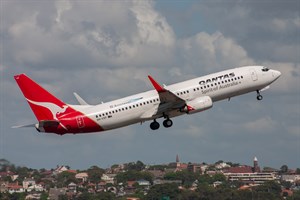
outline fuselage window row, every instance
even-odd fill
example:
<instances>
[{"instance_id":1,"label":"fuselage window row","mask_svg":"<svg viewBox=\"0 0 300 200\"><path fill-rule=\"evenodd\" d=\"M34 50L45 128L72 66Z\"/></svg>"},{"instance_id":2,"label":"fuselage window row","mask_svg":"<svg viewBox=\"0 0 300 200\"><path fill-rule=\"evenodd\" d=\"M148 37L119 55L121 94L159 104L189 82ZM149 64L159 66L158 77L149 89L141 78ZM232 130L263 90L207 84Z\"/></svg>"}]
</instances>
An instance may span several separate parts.
<instances>
[{"instance_id":1,"label":"fuselage window row","mask_svg":"<svg viewBox=\"0 0 300 200\"><path fill-rule=\"evenodd\" d=\"M147 104L151 104L159 101L159 98L151 100L138 104L137 104L123 108L118 109L114 110L101 114L96 115L96 118L101 117L107 116L110 115L123 111L130 109L137 108L137 107L142 106Z\"/></svg>"}]
</instances>

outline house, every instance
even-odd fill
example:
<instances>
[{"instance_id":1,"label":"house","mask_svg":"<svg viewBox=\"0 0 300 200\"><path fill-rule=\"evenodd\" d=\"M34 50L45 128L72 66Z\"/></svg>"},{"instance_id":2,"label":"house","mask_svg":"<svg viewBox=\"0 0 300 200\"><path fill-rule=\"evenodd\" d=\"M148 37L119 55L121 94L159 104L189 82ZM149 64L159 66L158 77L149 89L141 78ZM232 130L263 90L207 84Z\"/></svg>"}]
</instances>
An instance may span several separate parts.
<instances>
[{"instance_id":1,"label":"house","mask_svg":"<svg viewBox=\"0 0 300 200\"><path fill-rule=\"evenodd\" d=\"M14 193L20 193L25 192L25 188L24 190L23 186L19 185L17 181L16 183L8 183L6 187L8 192L11 194Z\"/></svg>"},{"instance_id":2,"label":"house","mask_svg":"<svg viewBox=\"0 0 300 200\"><path fill-rule=\"evenodd\" d=\"M300 175L289 175L285 174L281 176L281 180L284 181L285 181L289 182L294 183L299 180L300 180Z\"/></svg>"},{"instance_id":3,"label":"house","mask_svg":"<svg viewBox=\"0 0 300 200\"><path fill-rule=\"evenodd\" d=\"M49 192L49 196L48 199L51 200L58 200L60 195L65 195L66 193L66 189L64 188L50 188Z\"/></svg>"},{"instance_id":4,"label":"house","mask_svg":"<svg viewBox=\"0 0 300 200\"><path fill-rule=\"evenodd\" d=\"M116 174L103 174L101 178L101 180L106 181L104 182L108 183L114 184L114 181Z\"/></svg>"},{"instance_id":5,"label":"house","mask_svg":"<svg viewBox=\"0 0 300 200\"><path fill-rule=\"evenodd\" d=\"M69 169L65 166L58 166L53 172L54 175L56 175L68 170Z\"/></svg>"},{"instance_id":6,"label":"house","mask_svg":"<svg viewBox=\"0 0 300 200\"><path fill-rule=\"evenodd\" d=\"M82 182L86 182L88 179L88 174L85 172L80 172L82 173L77 173L75 176L75 178L81 180Z\"/></svg>"},{"instance_id":7,"label":"house","mask_svg":"<svg viewBox=\"0 0 300 200\"><path fill-rule=\"evenodd\" d=\"M26 189L28 193L29 192L34 191L39 192L43 192L45 190L43 186L44 185L38 184L34 184L36 185L32 185L30 186Z\"/></svg>"},{"instance_id":8,"label":"house","mask_svg":"<svg viewBox=\"0 0 300 200\"><path fill-rule=\"evenodd\" d=\"M137 182L139 186L150 186L151 185L149 181L145 180L141 179L143 180L138 180Z\"/></svg>"},{"instance_id":9,"label":"house","mask_svg":"<svg viewBox=\"0 0 300 200\"><path fill-rule=\"evenodd\" d=\"M71 182L68 186L68 191L74 193L76 193L77 185L75 183Z\"/></svg>"},{"instance_id":10,"label":"house","mask_svg":"<svg viewBox=\"0 0 300 200\"><path fill-rule=\"evenodd\" d=\"M201 164L193 163L188 163L187 169L189 172L200 173L201 173Z\"/></svg>"},{"instance_id":11,"label":"house","mask_svg":"<svg viewBox=\"0 0 300 200\"><path fill-rule=\"evenodd\" d=\"M232 167L230 165L225 162L222 162L215 165L216 170L217 169L220 169Z\"/></svg>"},{"instance_id":12,"label":"house","mask_svg":"<svg viewBox=\"0 0 300 200\"><path fill-rule=\"evenodd\" d=\"M4 178L9 177L13 180L11 181L15 181L18 176L19 175L15 175L13 172L7 171L3 171L5 172L0 172L0 180L4 180Z\"/></svg>"},{"instance_id":13,"label":"house","mask_svg":"<svg viewBox=\"0 0 300 200\"><path fill-rule=\"evenodd\" d=\"M29 186L35 186L36 184L35 180L32 178L25 178L23 181L23 187L26 191L27 190Z\"/></svg>"}]
</instances>

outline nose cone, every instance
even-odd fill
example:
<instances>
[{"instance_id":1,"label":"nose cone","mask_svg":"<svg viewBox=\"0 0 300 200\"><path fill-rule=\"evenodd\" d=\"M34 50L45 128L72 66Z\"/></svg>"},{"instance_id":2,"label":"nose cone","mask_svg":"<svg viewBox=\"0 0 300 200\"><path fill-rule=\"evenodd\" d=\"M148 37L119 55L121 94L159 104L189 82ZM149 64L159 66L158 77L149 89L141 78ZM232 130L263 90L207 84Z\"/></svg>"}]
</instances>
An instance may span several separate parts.
<instances>
[{"instance_id":1,"label":"nose cone","mask_svg":"<svg viewBox=\"0 0 300 200\"><path fill-rule=\"evenodd\" d=\"M275 80L279 78L281 76L281 72L276 70L272 70L272 74L275 79Z\"/></svg>"}]
</instances>

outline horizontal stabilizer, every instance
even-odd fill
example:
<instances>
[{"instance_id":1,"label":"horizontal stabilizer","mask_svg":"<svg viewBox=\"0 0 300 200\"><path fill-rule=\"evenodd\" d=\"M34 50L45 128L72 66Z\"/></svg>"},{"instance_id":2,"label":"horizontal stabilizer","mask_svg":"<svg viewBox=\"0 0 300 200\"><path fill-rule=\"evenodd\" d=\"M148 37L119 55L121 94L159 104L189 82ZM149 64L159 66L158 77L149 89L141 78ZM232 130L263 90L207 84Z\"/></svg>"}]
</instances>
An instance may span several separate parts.
<instances>
[{"instance_id":1,"label":"horizontal stabilizer","mask_svg":"<svg viewBox=\"0 0 300 200\"><path fill-rule=\"evenodd\" d=\"M35 124L29 124L25 125L19 125L13 126L10 128L24 128L31 127L35 127Z\"/></svg>"},{"instance_id":2,"label":"horizontal stabilizer","mask_svg":"<svg viewBox=\"0 0 300 200\"><path fill-rule=\"evenodd\" d=\"M79 103L79 104L84 105L90 105L88 103L75 92L73 93L75 97Z\"/></svg>"}]
</instances>

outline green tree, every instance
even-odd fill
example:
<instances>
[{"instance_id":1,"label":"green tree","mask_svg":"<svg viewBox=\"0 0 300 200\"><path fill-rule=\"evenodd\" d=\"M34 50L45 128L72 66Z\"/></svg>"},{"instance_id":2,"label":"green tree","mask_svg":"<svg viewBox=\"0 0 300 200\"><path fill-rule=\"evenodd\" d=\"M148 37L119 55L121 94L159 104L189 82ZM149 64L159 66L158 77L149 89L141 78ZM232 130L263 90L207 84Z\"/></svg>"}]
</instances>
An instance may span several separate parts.
<instances>
[{"instance_id":1,"label":"green tree","mask_svg":"<svg viewBox=\"0 0 300 200\"><path fill-rule=\"evenodd\" d=\"M30 169L26 167L17 167L16 170L16 174L20 175L18 177L18 181L21 182L25 179L23 178L30 177Z\"/></svg>"},{"instance_id":2,"label":"green tree","mask_svg":"<svg viewBox=\"0 0 300 200\"><path fill-rule=\"evenodd\" d=\"M273 181L268 181L263 184L258 186L255 188L254 189L256 198L268 200L273 200L280 199L281 197L280 195L281 191L281 187L277 182Z\"/></svg>"},{"instance_id":3,"label":"green tree","mask_svg":"<svg viewBox=\"0 0 300 200\"><path fill-rule=\"evenodd\" d=\"M57 182L57 186L60 187L65 187L72 182L77 183L78 183L78 181L75 177L75 174L67 171L65 171L57 175L57 179L56 177Z\"/></svg>"},{"instance_id":4,"label":"green tree","mask_svg":"<svg viewBox=\"0 0 300 200\"><path fill-rule=\"evenodd\" d=\"M184 171L172 172L170 172L165 174L164 179L169 180L181 180L184 185L188 187L188 186L192 186L191 185L194 181L199 179L200 178L200 174L198 173L190 172L186 170L182 170Z\"/></svg>"},{"instance_id":5,"label":"green tree","mask_svg":"<svg viewBox=\"0 0 300 200\"><path fill-rule=\"evenodd\" d=\"M178 185L173 183L171 184L167 183L169 184L154 185L148 192L145 199L148 200L160 200L164 197L168 197L173 200L173 199L177 199L177 198L180 193L179 188L178 190Z\"/></svg>"},{"instance_id":6,"label":"green tree","mask_svg":"<svg viewBox=\"0 0 300 200\"><path fill-rule=\"evenodd\" d=\"M133 170L129 170L131 171L122 172L118 174L117 173L116 179L118 183L124 183L128 181L135 181L143 179L149 181L152 185L153 181L153 175L151 173L147 172L142 172Z\"/></svg>"},{"instance_id":7,"label":"green tree","mask_svg":"<svg viewBox=\"0 0 300 200\"><path fill-rule=\"evenodd\" d=\"M101 178L103 174L105 171L104 169L100 168L97 166L93 166L91 167L87 170L88 176L89 181L93 183L97 183L101 181Z\"/></svg>"},{"instance_id":8,"label":"green tree","mask_svg":"<svg viewBox=\"0 0 300 200\"><path fill-rule=\"evenodd\" d=\"M282 165L280 168L280 172L283 173L287 173L288 171L288 166L286 165Z\"/></svg>"},{"instance_id":9,"label":"green tree","mask_svg":"<svg viewBox=\"0 0 300 200\"><path fill-rule=\"evenodd\" d=\"M135 162L137 163L132 162L127 164L125 168L125 170L129 170L142 171L145 167L144 163L140 161Z\"/></svg>"}]
</instances>

